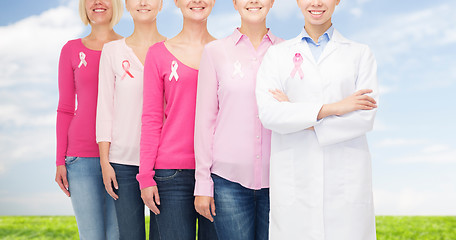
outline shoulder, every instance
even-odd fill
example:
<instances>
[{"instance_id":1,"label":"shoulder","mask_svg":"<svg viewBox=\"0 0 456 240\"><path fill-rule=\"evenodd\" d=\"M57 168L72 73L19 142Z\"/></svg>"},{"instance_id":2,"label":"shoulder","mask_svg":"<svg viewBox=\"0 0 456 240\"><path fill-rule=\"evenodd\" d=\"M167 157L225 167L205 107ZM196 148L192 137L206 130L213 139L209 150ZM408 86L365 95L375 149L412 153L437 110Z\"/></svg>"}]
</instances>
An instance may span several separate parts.
<instances>
[{"instance_id":1,"label":"shoulder","mask_svg":"<svg viewBox=\"0 0 456 240\"><path fill-rule=\"evenodd\" d=\"M125 49L125 44L124 39L118 39L120 40L115 40L104 44L103 46L102 53L104 55L114 55Z\"/></svg>"},{"instance_id":2,"label":"shoulder","mask_svg":"<svg viewBox=\"0 0 456 240\"><path fill-rule=\"evenodd\" d=\"M208 54L215 54L226 49L232 41L233 40L228 37L226 37L224 38L215 40L210 42L204 46L204 52L206 52Z\"/></svg>"},{"instance_id":3,"label":"shoulder","mask_svg":"<svg viewBox=\"0 0 456 240\"><path fill-rule=\"evenodd\" d=\"M62 52L66 51L70 51L74 49L80 48L82 43L81 44L81 39L79 38L80 39L75 39L67 41L62 48Z\"/></svg>"},{"instance_id":4,"label":"shoulder","mask_svg":"<svg viewBox=\"0 0 456 240\"><path fill-rule=\"evenodd\" d=\"M333 35L333 37L334 41L338 42L338 43L346 45L352 49L354 51L358 51L362 53L369 52L371 51L368 45L349 39L345 37L339 32L335 29Z\"/></svg>"}]
</instances>

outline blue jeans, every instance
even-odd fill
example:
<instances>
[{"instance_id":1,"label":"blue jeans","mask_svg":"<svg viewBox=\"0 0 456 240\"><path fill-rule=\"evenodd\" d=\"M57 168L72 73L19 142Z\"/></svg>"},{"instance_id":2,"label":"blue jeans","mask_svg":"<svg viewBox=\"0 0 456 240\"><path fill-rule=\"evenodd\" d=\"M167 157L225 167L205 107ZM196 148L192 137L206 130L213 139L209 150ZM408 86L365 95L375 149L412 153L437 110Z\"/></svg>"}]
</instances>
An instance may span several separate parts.
<instances>
[{"instance_id":1,"label":"blue jeans","mask_svg":"<svg viewBox=\"0 0 456 240\"><path fill-rule=\"evenodd\" d=\"M66 162L67 176L69 184L69 191L71 195L71 199L77 222L80 239L94 240L119 239L119 232L114 204L114 200L108 195L103 184L102 175L100 164L100 159L97 157L66 157Z\"/></svg>"},{"instance_id":2,"label":"blue jeans","mask_svg":"<svg viewBox=\"0 0 456 240\"><path fill-rule=\"evenodd\" d=\"M156 216L158 225L159 233L162 240L194 240L196 236L196 223L198 218L198 240L216 240L217 238L213 224L208 220L197 213L194 206L195 170L156 169L154 178L157 184L161 205L159 206L160 214ZM150 216L154 216L153 211Z\"/></svg>"},{"instance_id":3,"label":"blue jeans","mask_svg":"<svg viewBox=\"0 0 456 240\"><path fill-rule=\"evenodd\" d=\"M214 197L216 213L214 217L214 222L217 233L220 240L267 240L269 229L269 188L254 190L246 188L237 183L229 181L214 174L211 175L214 183Z\"/></svg>"},{"instance_id":4,"label":"blue jeans","mask_svg":"<svg viewBox=\"0 0 456 240\"><path fill-rule=\"evenodd\" d=\"M119 188L118 190L114 189L115 193L120 197L115 202L116 211L120 237L121 240L143 240L146 238L145 229L144 203L142 199L139 184L136 179L136 173L137 175L140 167L135 166L111 163L111 165L115 172ZM152 240L159 240L159 238L155 216L154 215L150 217L151 229L149 239Z\"/></svg>"}]
</instances>

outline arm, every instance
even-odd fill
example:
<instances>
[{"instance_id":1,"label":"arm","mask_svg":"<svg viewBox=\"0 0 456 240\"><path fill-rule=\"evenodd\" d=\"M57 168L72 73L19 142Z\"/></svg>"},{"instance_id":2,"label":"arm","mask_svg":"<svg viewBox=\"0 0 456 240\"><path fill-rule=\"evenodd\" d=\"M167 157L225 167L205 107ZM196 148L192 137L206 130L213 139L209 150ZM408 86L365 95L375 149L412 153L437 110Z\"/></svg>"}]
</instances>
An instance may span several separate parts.
<instances>
[{"instance_id":1,"label":"arm","mask_svg":"<svg viewBox=\"0 0 456 240\"><path fill-rule=\"evenodd\" d=\"M110 49L105 45L103 48L100 60L98 94L97 108L96 125L96 138L99 146L100 158L100 163L102 170L103 180L106 190L111 197L117 201L118 197L113 190L113 186L118 190L118 186L114 170L110 164L109 159L109 152L111 140L112 124L113 118L115 86L115 75L112 64L109 57Z\"/></svg>"},{"instance_id":2,"label":"arm","mask_svg":"<svg viewBox=\"0 0 456 240\"><path fill-rule=\"evenodd\" d=\"M65 160L68 141L68 130L74 115L75 109L75 91L73 70L70 57L71 49L67 43L62 49L59 62L58 78L59 100L57 112L56 133L57 140L56 155L56 163L57 167L55 180L63 192L70 198L70 194L68 190L69 185L67 179L67 173L65 164Z\"/></svg>"},{"instance_id":3,"label":"arm","mask_svg":"<svg viewBox=\"0 0 456 240\"><path fill-rule=\"evenodd\" d=\"M358 75L356 83L356 89L357 93L362 93L367 89L371 89L370 98L365 98L366 94L360 94L361 98L357 100L371 102L371 104L366 103L367 108L360 108L354 111L340 115L334 114L324 118L319 124L315 126L315 130L319 143L323 146L341 142L361 136L372 129L377 109L375 104L377 103L378 97L377 68L375 58L367 46L361 56ZM331 112L338 112L336 110ZM341 109L339 106L339 112Z\"/></svg>"},{"instance_id":4,"label":"arm","mask_svg":"<svg viewBox=\"0 0 456 240\"><path fill-rule=\"evenodd\" d=\"M161 79L158 69L159 63L157 60L155 55L159 56L159 52L150 51L154 48L150 48L147 54L144 69L143 98L143 104L142 121L140 147L140 165L137 177L141 190L141 196L145 204L156 214L160 213L156 205L160 205L160 203L157 186L153 178L155 174L154 167L158 149L161 132L163 124L164 89L163 79Z\"/></svg>"},{"instance_id":5,"label":"arm","mask_svg":"<svg viewBox=\"0 0 456 240\"><path fill-rule=\"evenodd\" d=\"M273 95L268 91L278 89L284 91L279 76L279 67L280 65L277 60L277 53L275 53L275 48L273 45L267 52L259 69L257 76L256 95L259 112L259 116L261 121L265 127L281 134L286 134L301 131L313 126L317 123L317 116L322 106L322 103L316 102L298 102L294 103L286 101L281 102L275 99Z\"/></svg>"},{"instance_id":6,"label":"arm","mask_svg":"<svg viewBox=\"0 0 456 240\"><path fill-rule=\"evenodd\" d=\"M194 144L196 164L195 175L196 180L194 193L195 197L195 207L198 213L199 213L211 221L213 221L212 215L215 215L215 206L213 196L213 182L211 176L211 170L213 158L213 140L216 120L218 113L218 83L216 71L211 57L207 48L204 49L201 60L198 79L195 126Z\"/></svg>"}]
</instances>

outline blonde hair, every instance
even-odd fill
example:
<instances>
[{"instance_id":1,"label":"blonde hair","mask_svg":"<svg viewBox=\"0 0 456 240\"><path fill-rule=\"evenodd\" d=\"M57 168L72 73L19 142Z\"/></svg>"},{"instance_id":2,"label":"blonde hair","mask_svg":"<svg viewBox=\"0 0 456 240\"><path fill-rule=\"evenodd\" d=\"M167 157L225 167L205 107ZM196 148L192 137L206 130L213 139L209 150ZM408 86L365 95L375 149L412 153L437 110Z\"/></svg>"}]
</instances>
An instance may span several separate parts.
<instances>
[{"instance_id":1,"label":"blonde hair","mask_svg":"<svg viewBox=\"0 0 456 240\"><path fill-rule=\"evenodd\" d=\"M122 16L124 9L123 10L122 0L111 0L113 12L112 18L110 24L111 28L115 26L120 20ZM79 3L79 14L82 21L86 26L90 23L90 19L88 17L87 12L85 6L86 0L80 0Z\"/></svg>"}]
</instances>

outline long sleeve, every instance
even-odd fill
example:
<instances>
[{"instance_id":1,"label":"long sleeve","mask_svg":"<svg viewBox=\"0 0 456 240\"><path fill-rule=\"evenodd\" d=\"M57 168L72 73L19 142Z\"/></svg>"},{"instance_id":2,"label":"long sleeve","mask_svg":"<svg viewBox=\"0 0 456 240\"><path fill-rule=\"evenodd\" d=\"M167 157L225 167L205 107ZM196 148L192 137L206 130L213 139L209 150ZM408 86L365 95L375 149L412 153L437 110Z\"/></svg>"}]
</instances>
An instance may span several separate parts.
<instances>
[{"instance_id":1,"label":"long sleeve","mask_svg":"<svg viewBox=\"0 0 456 240\"><path fill-rule=\"evenodd\" d=\"M320 145L323 146L341 142L358 137L371 130L372 130L377 109L372 110L360 110L340 116L331 116L324 119L314 127ZM356 91L364 89L371 89L374 91L369 95L372 97L378 102L379 93L377 79L377 65L374 56L368 47L366 46L362 52L362 54L359 65L358 76L356 82Z\"/></svg>"},{"instance_id":2,"label":"long sleeve","mask_svg":"<svg viewBox=\"0 0 456 240\"><path fill-rule=\"evenodd\" d=\"M106 47L106 44L102 51L100 60L99 75L98 97L97 104L96 129L96 142L111 142L112 132L113 118L114 102L115 80L115 75L112 64L110 58L110 50L112 49Z\"/></svg>"},{"instance_id":3,"label":"long sleeve","mask_svg":"<svg viewBox=\"0 0 456 240\"><path fill-rule=\"evenodd\" d=\"M157 185L153 178L155 174L154 168L163 124L164 108L164 84L158 68L160 63L156 59L160 53L152 51L155 48L151 47L147 54L144 69L143 98L142 125L141 129L140 152L140 162L139 173L137 176L141 189Z\"/></svg>"},{"instance_id":4,"label":"long sleeve","mask_svg":"<svg viewBox=\"0 0 456 240\"><path fill-rule=\"evenodd\" d=\"M278 89L284 92L284 88L279 77L279 68L280 64L277 60L279 58L276 52L277 48L273 45L267 52L259 69L257 76L256 95L260 119L264 127L280 134L286 134L301 131L313 126L317 123L317 116L323 104L319 102L280 102L273 98L273 97L269 90Z\"/></svg>"},{"instance_id":5,"label":"long sleeve","mask_svg":"<svg viewBox=\"0 0 456 240\"><path fill-rule=\"evenodd\" d=\"M198 79L196 107L195 129L194 144L196 165L195 174L196 182L194 194L200 196L213 196L213 182L211 176L211 169L213 161L213 146L215 127L217 117L219 108L218 105L218 85L217 74L207 47L206 47L202 55Z\"/></svg>"},{"instance_id":6,"label":"long sleeve","mask_svg":"<svg viewBox=\"0 0 456 240\"><path fill-rule=\"evenodd\" d=\"M75 110L75 89L74 74L72 66L70 57L71 51L70 47L67 43L62 49L59 62L58 78L59 100L57 111L56 134L57 139L56 144L57 144L56 155L56 164L57 166L65 164L65 160L68 143L68 133L69 127L74 116Z\"/></svg>"}]
</instances>

